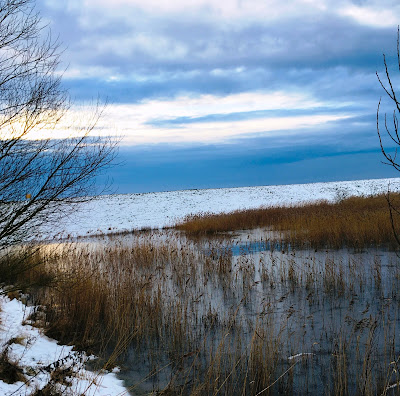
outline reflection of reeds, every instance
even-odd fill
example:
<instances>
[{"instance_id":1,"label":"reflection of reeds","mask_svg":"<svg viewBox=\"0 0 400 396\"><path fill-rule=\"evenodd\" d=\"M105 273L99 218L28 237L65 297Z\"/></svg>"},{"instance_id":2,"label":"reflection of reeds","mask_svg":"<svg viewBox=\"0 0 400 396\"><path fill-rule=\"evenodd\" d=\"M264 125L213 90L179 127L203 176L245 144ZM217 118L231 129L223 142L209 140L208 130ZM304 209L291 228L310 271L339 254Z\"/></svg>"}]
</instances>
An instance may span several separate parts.
<instances>
[{"instance_id":1,"label":"reflection of reeds","mask_svg":"<svg viewBox=\"0 0 400 396\"><path fill-rule=\"evenodd\" d=\"M260 227L267 227L277 231L285 232L282 236L286 241L300 246L307 245L316 248L340 248L344 246L355 248L361 248L376 245L386 244L393 248L397 248L397 244L394 238L387 200L385 195L364 197L351 197L335 203L329 203L325 201L289 207L275 207L241 210L223 214L213 214L207 213L188 216L175 227L191 234L210 234L234 230L249 229ZM400 206L400 194L392 193L391 198L394 207Z\"/></svg>"},{"instance_id":2,"label":"reflection of reeds","mask_svg":"<svg viewBox=\"0 0 400 396\"><path fill-rule=\"evenodd\" d=\"M398 379L393 364L399 353L395 335L398 328L396 297L400 279L395 276L397 259L392 252L393 262L372 254L352 254L347 251L265 251L251 254L241 251L235 256L229 248L229 240L192 241L178 232L166 231L162 233L136 233L129 243L79 244L53 249L43 247L30 259L38 262L6 281L33 280L47 276L53 283L30 289L35 301L43 307L40 316L48 334L62 341L105 355L108 367L118 360L124 364L133 364L141 379L130 384L138 394L150 393L190 395L313 394L317 393L346 394L378 394ZM0 265L11 266L9 260Z\"/></svg>"}]
</instances>

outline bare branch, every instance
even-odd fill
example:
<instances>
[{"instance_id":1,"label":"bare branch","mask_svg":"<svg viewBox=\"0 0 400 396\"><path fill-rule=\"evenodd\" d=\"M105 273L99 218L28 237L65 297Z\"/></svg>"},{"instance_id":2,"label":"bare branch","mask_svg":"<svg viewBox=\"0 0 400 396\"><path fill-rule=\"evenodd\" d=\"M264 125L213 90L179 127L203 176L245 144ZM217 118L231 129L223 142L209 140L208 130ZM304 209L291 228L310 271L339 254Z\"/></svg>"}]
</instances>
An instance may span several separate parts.
<instances>
[{"instance_id":1,"label":"bare branch","mask_svg":"<svg viewBox=\"0 0 400 396\"><path fill-rule=\"evenodd\" d=\"M0 249L38 237L42 226L50 223L56 225L57 220L66 213L66 209L89 197L94 183L93 178L109 165L115 156L116 140L108 137L102 138L91 135L104 108L97 104L84 124L68 124L68 115L71 105L68 94L61 86L61 77L57 70L61 53L59 43L51 37L50 33L44 35L46 26L42 25L39 14L34 10L34 0L0 0ZM57 138L57 131L61 125L71 130L71 137L63 139ZM31 139L32 132L43 131L43 139Z\"/></svg>"},{"instance_id":2,"label":"bare branch","mask_svg":"<svg viewBox=\"0 0 400 396\"><path fill-rule=\"evenodd\" d=\"M386 161L382 162L389 165L400 172L400 164L397 158L397 151L400 146L400 138L398 118L397 114L400 114L400 104L397 98L395 90L390 76L389 69L386 59L385 54L383 54L383 60L386 78L389 89L385 85L376 71L376 74L379 82L387 95L394 104L395 108L392 115L393 123L392 130L388 125L386 112L384 118L384 123L386 135L389 139L389 141L392 145L392 147L385 147L382 134L380 128L379 116L382 98L380 98L377 108L377 116L376 120L377 130L381 151ZM397 243L400 247L400 237L396 225L395 216L400 216L400 211L395 206L390 196L390 192L389 189L386 197L388 204L391 224L394 236ZM398 25L397 34L397 61L399 72L400 70L400 29ZM390 154L388 150L394 150L394 154Z\"/></svg>"}]
</instances>

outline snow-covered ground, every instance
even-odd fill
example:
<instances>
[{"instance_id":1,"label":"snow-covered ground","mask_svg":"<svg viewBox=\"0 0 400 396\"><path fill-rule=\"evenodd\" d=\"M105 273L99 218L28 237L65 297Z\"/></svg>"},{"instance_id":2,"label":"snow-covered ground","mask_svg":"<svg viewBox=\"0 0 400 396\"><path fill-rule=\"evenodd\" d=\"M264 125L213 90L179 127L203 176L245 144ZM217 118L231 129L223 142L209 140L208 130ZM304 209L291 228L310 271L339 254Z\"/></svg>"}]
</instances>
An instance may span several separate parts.
<instances>
[{"instance_id":1,"label":"snow-covered ground","mask_svg":"<svg viewBox=\"0 0 400 396\"><path fill-rule=\"evenodd\" d=\"M70 367L74 375L68 378L72 386L54 384L61 395L80 395L99 396L124 395L128 392L123 386L123 382L119 380L113 372L107 373L91 372L84 369L81 359L88 361L88 357L73 351L71 346L62 346L42 334L40 330L28 324L24 324L32 311L33 307L27 307L16 299L11 300L3 295L0 299L0 337L1 353L6 347L9 361L21 368L26 383L19 381L12 384L8 384L0 380L0 395L14 396L31 395L35 390L42 389L50 380L50 373L55 371L55 367L62 368Z\"/></svg>"},{"instance_id":2,"label":"snow-covered ground","mask_svg":"<svg viewBox=\"0 0 400 396\"><path fill-rule=\"evenodd\" d=\"M239 209L278 205L290 205L304 202L324 199L332 201L348 196L357 195L368 195L387 191L389 186L391 191L400 191L400 178L393 179L382 179L291 185L234 188L192 190L139 194L130 194L101 196L88 203L83 204L60 225L64 236L70 235L74 236L125 231L144 227L159 228L172 225L178 220L189 214L208 212L220 213ZM61 230L54 230L54 235Z\"/></svg>"}]
</instances>

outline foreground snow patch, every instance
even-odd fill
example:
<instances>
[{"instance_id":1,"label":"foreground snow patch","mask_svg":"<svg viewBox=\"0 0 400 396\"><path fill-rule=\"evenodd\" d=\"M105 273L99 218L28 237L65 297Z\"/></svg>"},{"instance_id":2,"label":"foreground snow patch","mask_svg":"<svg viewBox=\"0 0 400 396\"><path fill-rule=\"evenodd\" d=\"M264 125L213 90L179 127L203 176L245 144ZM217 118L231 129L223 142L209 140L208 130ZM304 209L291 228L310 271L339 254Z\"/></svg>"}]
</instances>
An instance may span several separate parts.
<instances>
[{"instance_id":1,"label":"foreground snow patch","mask_svg":"<svg viewBox=\"0 0 400 396\"><path fill-rule=\"evenodd\" d=\"M123 395L127 394L127 390L123 386L123 382L116 377L115 373L105 372L91 372L84 368L85 362L92 358L84 354L72 351L72 346L61 346L55 341L43 335L40 330L28 324L24 324L26 320L33 311L33 307L27 307L16 299L11 300L7 297L0 296L0 335L1 353L7 348L9 361L21 368L26 381L20 381L13 384L8 384L0 380L0 395L8 396L30 395L39 389L43 389L48 384L55 369L70 369L71 375L66 377L70 384L54 383L55 388L63 395L77 395L102 396Z\"/></svg>"}]
</instances>

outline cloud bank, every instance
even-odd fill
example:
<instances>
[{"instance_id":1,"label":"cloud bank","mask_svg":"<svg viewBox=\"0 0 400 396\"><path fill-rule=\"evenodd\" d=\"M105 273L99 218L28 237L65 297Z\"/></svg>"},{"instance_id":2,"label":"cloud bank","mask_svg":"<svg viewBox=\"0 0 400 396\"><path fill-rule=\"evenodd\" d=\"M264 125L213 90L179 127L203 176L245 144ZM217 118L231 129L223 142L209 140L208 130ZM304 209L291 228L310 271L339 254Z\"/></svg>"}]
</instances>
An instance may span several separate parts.
<instances>
[{"instance_id":1,"label":"cloud bank","mask_svg":"<svg viewBox=\"0 0 400 396\"><path fill-rule=\"evenodd\" d=\"M230 0L219 2L208 0L165 1L161 0L65 0L38 0L38 6L42 16L66 45L64 83L77 103L89 101L99 96L110 103L105 116L99 125L98 133L122 135L123 156L129 157L128 152L139 158L152 157L152 166L160 169L174 162L175 185L186 187L178 170L187 167L189 162L198 161L199 171L187 185L207 185L205 174L215 168L235 185L245 185L245 176L231 178L228 163L233 170L235 161L242 164L242 168L260 174L276 168L278 161L291 177L281 177L282 182L321 179L317 165L303 168L290 167L295 162L319 163L323 157L339 172L326 171L330 178L376 177L375 168L385 176L390 171L380 167L378 141L376 135L376 110L379 99L384 93L377 80L375 72L384 72L381 54L386 53L394 83L399 84L396 50L397 23L400 19L400 3L390 0L294 0L287 3L275 0ZM164 188L150 174L146 189ZM135 172L133 162L129 160L126 168L120 167L120 175ZM356 165L363 156L369 157L363 175ZM383 101L381 113L393 111L390 103ZM225 163L219 162L224 153L229 153L231 160ZM263 184L271 182L261 175L257 182ZM144 168L145 159L135 165Z\"/></svg>"}]
</instances>

